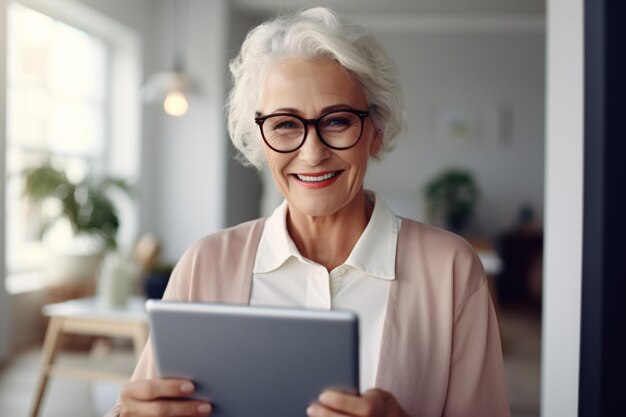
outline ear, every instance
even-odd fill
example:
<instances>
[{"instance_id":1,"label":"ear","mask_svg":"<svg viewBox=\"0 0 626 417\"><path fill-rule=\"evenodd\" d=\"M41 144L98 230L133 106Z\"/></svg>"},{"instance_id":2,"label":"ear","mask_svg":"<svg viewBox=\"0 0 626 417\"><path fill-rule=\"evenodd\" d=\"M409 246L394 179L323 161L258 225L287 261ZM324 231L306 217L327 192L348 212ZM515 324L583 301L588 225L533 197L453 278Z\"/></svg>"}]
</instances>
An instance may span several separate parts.
<instances>
[{"instance_id":1,"label":"ear","mask_svg":"<svg viewBox=\"0 0 626 417\"><path fill-rule=\"evenodd\" d=\"M376 157L382 147L383 142L381 133L379 130L375 130L375 135L370 145L369 153L370 157Z\"/></svg>"}]
</instances>

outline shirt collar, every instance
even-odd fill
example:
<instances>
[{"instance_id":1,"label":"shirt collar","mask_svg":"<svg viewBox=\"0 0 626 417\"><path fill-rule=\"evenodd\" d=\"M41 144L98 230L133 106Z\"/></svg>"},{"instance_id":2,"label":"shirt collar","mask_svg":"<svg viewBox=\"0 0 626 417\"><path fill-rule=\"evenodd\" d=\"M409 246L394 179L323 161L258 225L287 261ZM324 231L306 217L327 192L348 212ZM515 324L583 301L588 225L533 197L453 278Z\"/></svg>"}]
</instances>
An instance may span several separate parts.
<instances>
[{"instance_id":1,"label":"shirt collar","mask_svg":"<svg viewBox=\"0 0 626 417\"><path fill-rule=\"evenodd\" d=\"M369 222L345 263L366 273L384 279L391 280L395 279L395 266L399 223L395 215L381 198L374 193L368 191L368 196L375 201L374 209Z\"/></svg>"},{"instance_id":2,"label":"shirt collar","mask_svg":"<svg viewBox=\"0 0 626 417\"><path fill-rule=\"evenodd\" d=\"M267 273L280 267L286 260L292 256L302 258L294 243L288 234L286 225L287 203L285 199L267 219L261 236L253 270L253 273Z\"/></svg>"},{"instance_id":3,"label":"shirt collar","mask_svg":"<svg viewBox=\"0 0 626 417\"><path fill-rule=\"evenodd\" d=\"M383 200L374 193L368 191L368 197L375 202L372 215L365 229L345 263L370 275L389 280L393 280L395 276L395 264L399 221ZM304 262L310 262L302 257L287 231L286 223L287 207L287 202L283 201L281 205L277 207L267 220L260 241L254 266L253 273L266 273L278 268L292 256Z\"/></svg>"}]
</instances>

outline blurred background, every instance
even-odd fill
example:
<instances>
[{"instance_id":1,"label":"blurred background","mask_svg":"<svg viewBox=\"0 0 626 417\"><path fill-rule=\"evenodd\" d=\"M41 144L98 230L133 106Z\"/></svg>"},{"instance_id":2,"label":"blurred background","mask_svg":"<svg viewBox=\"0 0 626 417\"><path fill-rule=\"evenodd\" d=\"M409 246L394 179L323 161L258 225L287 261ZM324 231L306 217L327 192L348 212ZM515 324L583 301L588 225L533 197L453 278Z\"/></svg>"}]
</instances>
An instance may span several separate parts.
<instances>
[{"instance_id":1,"label":"blurred background","mask_svg":"<svg viewBox=\"0 0 626 417\"><path fill-rule=\"evenodd\" d=\"M159 296L171 267L189 244L206 234L269 213L280 201L269 176L238 164L225 127L224 105L229 86L228 64L250 28L270 17L313 5L305 0L0 0L0 76L6 67L0 98L6 100L4 143L4 283L0 315L0 416L28 415L41 395L39 416L102 415L113 403L122 379L110 373L128 374L134 363L134 348L142 340L140 299ZM369 167L365 187L380 193L397 214L446 227L466 237L479 251L487 272L500 323L513 416L539 416L545 137L546 19L545 0L335 0L314 3L332 7L367 28L383 44L396 63L406 102L408 127L391 153ZM53 320L71 315L81 324L44 346L44 335ZM47 381L53 358L70 371L55 370ZM91 304L71 302L93 296ZM102 320L113 325L101 329Z\"/></svg>"}]
</instances>

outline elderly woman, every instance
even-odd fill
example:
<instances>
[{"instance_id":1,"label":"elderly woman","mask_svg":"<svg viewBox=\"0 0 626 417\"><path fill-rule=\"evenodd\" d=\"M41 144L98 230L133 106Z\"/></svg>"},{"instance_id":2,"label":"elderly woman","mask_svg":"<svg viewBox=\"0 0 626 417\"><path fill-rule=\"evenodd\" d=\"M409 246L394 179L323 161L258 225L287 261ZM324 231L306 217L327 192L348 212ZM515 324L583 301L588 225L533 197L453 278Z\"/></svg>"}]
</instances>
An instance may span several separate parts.
<instances>
[{"instance_id":1,"label":"elderly woman","mask_svg":"<svg viewBox=\"0 0 626 417\"><path fill-rule=\"evenodd\" d=\"M231 68L234 83L229 100L229 128L232 141L251 165L268 168L285 200L269 218L252 221L200 239L186 251L173 273L165 299L352 310L360 317L361 396L332 391L321 392L317 402L302 411L309 416L415 416L509 416L498 329L481 262L466 241L445 231L396 216L376 194L364 190L363 181L369 160L389 150L403 123L403 105L393 65L379 44L360 28L342 21L329 9L317 8L262 24L250 32ZM132 416L205 416L211 414L211 404L187 399L195 388L190 381L157 378L149 343L111 415Z\"/></svg>"}]
</instances>

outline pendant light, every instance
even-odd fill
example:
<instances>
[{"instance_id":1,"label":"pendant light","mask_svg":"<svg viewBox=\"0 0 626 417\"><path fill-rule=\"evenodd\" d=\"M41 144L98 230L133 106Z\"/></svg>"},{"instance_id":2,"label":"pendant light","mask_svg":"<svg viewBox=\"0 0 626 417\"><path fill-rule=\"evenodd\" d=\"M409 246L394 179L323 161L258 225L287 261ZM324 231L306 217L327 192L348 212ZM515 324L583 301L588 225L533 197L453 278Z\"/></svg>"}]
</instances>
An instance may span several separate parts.
<instances>
[{"instance_id":1,"label":"pendant light","mask_svg":"<svg viewBox=\"0 0 626 417\"><path fill-rule=\"evenodd\" d=\"M172 33L173 33L173 65L171 71L158 72L149 77L143 88L143 94L146 101L153 102L158 101L162 103L163 109L169 115L178 117L186 114L189 106L187 96L193 92L193 84L191 79L187 73L185 67L186 35L187 15L188 17L187 9L188 5L187 0L171 0L173 5L173 11L174 21ZM181 6L185 6L184 14L181 9Z\"/></svg>"}]
</instances>

